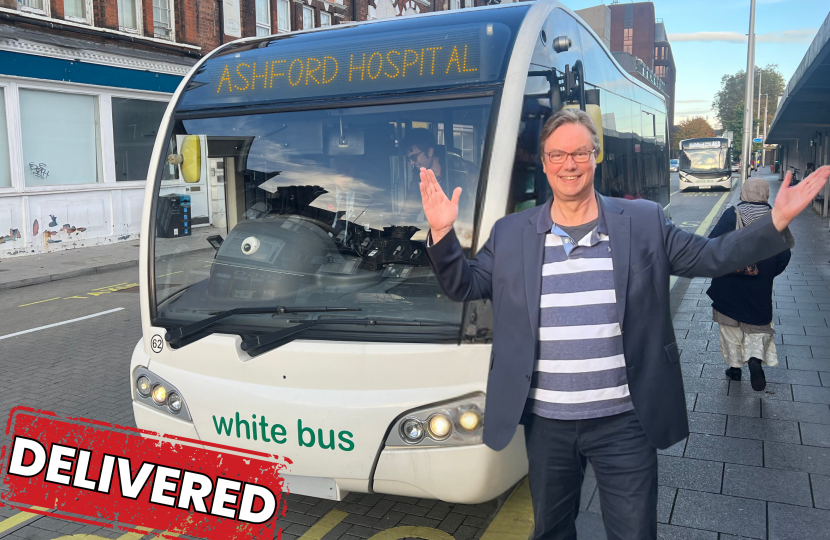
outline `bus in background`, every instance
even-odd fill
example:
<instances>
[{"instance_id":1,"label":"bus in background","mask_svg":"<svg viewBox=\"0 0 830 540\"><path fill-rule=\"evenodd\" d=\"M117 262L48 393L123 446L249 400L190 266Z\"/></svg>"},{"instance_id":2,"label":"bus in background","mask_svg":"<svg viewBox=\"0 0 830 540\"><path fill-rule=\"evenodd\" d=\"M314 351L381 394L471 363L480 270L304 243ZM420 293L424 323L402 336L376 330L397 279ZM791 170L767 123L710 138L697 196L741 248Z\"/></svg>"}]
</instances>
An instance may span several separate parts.
<instances>
[{"instance_id":1,"label":"bus in background","mask_svg":"<svg viewBox=\"0 0 830 540\"><path fill-rule=\"evenodd\" d=\"M697 138L680 141L679 170L679 188L684 191L691 188L704 189L722 188L729 191L732 186L732 148L728 139L724 138Z\"/></svg>"},{"instance_id":2,"label":"bus in background","mask_svg":"<svg viewBox=\"0 0 830 540\"><path fill-rule=\"evenodd\" d=\"M486 419L485 398L492 348L491 302L454 303L445 298L423 254L428 227L420 200L418 163L429 163L447 193L464 188L455 231L468 257L482 248L496 219L544 203L550 195L537 140L547 118L565 106L585 109L601 127L595 184L600 193L669 204L669 163L665 98L626 74L583 21L556 1L542 0L389 19L234 41L215 50L196 65L172 98L154 147L142 224L140 278L143 337L134 350L130 371L134 417L139 428L240 448L288 456L294 462L284 476L291 493L339 500L352 490L477 504L502 494L528 473L522 427L506 448L495 451L481 443ZM188 183L198 182L211 166L224 171L210 199L223 202L210 210L223 218L224 228L199 251L178 250L175 229L185 212L178 188L167 180L172 167ZM668 295L668 281L654 285Z\"/></svg>"}]
</instances>

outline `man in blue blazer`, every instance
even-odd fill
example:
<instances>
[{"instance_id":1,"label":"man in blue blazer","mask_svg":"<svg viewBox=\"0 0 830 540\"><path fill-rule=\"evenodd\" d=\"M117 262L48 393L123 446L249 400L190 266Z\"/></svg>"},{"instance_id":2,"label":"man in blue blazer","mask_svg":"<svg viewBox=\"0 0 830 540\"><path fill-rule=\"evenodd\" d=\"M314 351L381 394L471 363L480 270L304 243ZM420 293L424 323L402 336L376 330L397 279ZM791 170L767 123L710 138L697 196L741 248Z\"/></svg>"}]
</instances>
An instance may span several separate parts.
<instances>
[{"instance_id":1,"label":"man in blue blazer","mask_svg":"<svg viewBox=\"0 0 830 540\"><path fill-rule=\"evenodd\" d=\"M775 255L793 245L787 225L809 204L830 176L830 167L823 167L791 189L788 176L778 194L773 211L750 226L711 240L683 231L667 220L661 206L651 201L608 198L595 193L593 181L599 140L591 117L583 111L562 110L545 124L540 139L544 170L554 195L545 205L504 217L495 224L483 249L471 260L466 260L453 230L462 189L456 188L449 200L429 170L422 169L420 190L430 228L427 255L445 294L455 301L493 299L494 335L485 409L484 442L497 451L508 445L520 423L524 424L537 539L573 539L586 460L595 470L608 539L656 540L657 467L656 450L669 447L689 434L678 350L669 310L669 276L716 277Z\"/></svg>"}]
</instances>

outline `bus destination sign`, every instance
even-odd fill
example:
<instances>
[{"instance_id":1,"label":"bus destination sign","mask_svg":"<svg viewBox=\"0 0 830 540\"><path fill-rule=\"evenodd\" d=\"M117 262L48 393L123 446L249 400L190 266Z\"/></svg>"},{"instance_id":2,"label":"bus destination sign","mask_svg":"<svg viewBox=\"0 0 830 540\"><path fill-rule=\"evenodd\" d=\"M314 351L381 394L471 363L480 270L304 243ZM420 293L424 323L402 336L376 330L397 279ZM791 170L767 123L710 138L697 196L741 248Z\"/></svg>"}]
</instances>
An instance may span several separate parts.
<instances>
[{"instance_id":1,"label":"bus destination sign","mask_svg":"<svg viewBox=\"0 0 830 540\"><path fill-rule=\"evenodd\" d=\"M202 84L190 85L184 101L218 104L241 103L414 89L493 81L499 76L511 30L501 23L471 24L452 31L423 30L390 35L385 33L361 39L347 40L334 31L333 38L325 39L325 31L314 41L285 38L272 41L265 46L215 57L208 62L204 71L194 79Z\"/></svg>"},{"instance_id":2,"label":"bus destination sign","mask_svg":"<svg viewBox=\"0 0 830 540\"><path fill-rule=\"evenodd\" d=\"M690 142L685 144L684 148L688 149L705 148L721 148L721 141L716 140L714 141L706 141Z\"/></svg>"}]
</instances>

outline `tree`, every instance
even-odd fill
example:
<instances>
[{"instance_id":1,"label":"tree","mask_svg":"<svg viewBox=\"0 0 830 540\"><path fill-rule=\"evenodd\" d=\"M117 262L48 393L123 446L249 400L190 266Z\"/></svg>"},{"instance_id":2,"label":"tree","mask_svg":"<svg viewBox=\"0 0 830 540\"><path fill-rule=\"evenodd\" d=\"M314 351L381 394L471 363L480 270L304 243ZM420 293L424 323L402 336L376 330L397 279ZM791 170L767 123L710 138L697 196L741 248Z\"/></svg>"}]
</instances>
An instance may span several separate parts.
<instances>
[{"instance_id":1,"label":"tree","mask_svg":"<svg viewBox=\"0 0 830 540\"><path fill-rule=\"evenodd\" d=\"M680 123L677 130L673 135L673 140L680 141L687 139L710 137L715 137L715 131L705 119L697 117L685 120Z\"/></svg>"},{"instance_id":2,"label":"tree","mask_svg":"<svg viewBox=\"0 0 830 540\"><path fill-rule=\"evenodd\" d=\"M746 84L746 72L742 70L732 75L723 75L721 82L721 88L715 96L712 106L720 123L724 130L733 132L733 156L737 158L741 153L743 146L743 138L742 133L743 127ZM776 112L778 103L778 96L783 95L786 83L778 68L777 64L768 64L764 69L755 67L755 88L753 98L753 138L756 131L756 126L760 124L762 131L764 120L764 107L767 103L767 98L762 94L768 94L767 125L771 124ZM760 77L761 87L760 115L758 107L758 81ZM761 144L756 144L753 149L760 149ZM759 72L763 72L763 76L759 77ZM759 120L754 117L759 116Z\"/></svg>"}]
</instances>

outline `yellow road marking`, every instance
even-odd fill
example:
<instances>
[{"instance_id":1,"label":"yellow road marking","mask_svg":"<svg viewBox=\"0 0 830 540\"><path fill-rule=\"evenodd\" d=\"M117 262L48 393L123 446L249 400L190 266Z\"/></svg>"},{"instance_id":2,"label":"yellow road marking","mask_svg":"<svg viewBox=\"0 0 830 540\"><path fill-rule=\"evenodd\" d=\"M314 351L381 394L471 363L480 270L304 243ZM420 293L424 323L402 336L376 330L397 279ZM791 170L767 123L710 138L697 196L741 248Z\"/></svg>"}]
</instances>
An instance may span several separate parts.
<instances>
[{"instance_id":1,"label":"yellow road marking","mask_svg":"<svg viewBox=\"0 0 830 540\"><path fill-rule=\"evenodd\" d=\"M163 277L180 273L184 272L182 271L178 271L176 272L172 272L170 273L157 276L156 277L158 278Z\"/></svg>"},{"instance_id":2,"label":"yellow road marking","mask_svg":"<svg viewBox=\"0 0 830 540\"><path fill-rule=\"evenodd\" d=\"M725 200L732 193L731 192L725 192L715 204L708 214L701 223L694 233L698 235L703 235L711 224ZM678 276L670 276L670 291L678 281Z\"/></svg>"},{"instance_id":3,"label":"yellow road marking","mask_svg":"<svg viewBox=\"0 0 830 540\"><path fill-rule=\"evenodd\" d=\"M73 298L82 299L88 299L88 297L84 296L79 296L75 295L77 296L66 297L63 299L75 299Z\"/></svg>"},{"instance_id":4,"label":"yellow road marking","mask_svg":"<svg viewBox=\"0 0 830 540\"><path fill-rule=\"evenodd\" d=\"M33 305L61 298L62 297L56 297L54 298L48 299L30 303L18 306L19 307L24 307Z\"/></svg>"},{"instance_id":5,"label":"yellow road marking","mask_svg":"<svg viewBox=\"0 0 830 540\"><path fill-rule=\"evenodd\" d=\"M401 540L409 538L417 538L425 540L454 540L453 536L441 530L427 527L413 526L401 526L382 531L372 536L367 540ZM525 536L522 540L526 540Z\"/></svg>"},{"instance_id":6,"label":"yellow road marking","mask_svg":"<svg viewBox=\"0 0 830 540\"><path fill-rule=\"evenodd\" d=\"M22 511L0 522L0 534L29 520L40 516L40 514ZM33 506L32 509L36 510L45 511L50 509Z\"/></svg>"},{"instance_id":7,"label":"yellow road marking","mask_svg":"<svg viewBox=\"0 0 830 540\"><path fill-rule=\"evenodd\" d=\"M345 512L335 510L331 510L321 519L310 528L306 533L301 536L298 540L320 540L346 517L349 515Z\"/></svg>"},{"instance_id":8,"label":"yellow road marking","mask_svg":"<svg viewBox=\"0 0 830 540\"><path fill-rule=\"evenodd\" d=\"M534 522L532 504L528 478L526 477L508 498L482 536L480 540L526 540L533 530Z\"/></svg>"}]
</instances>

